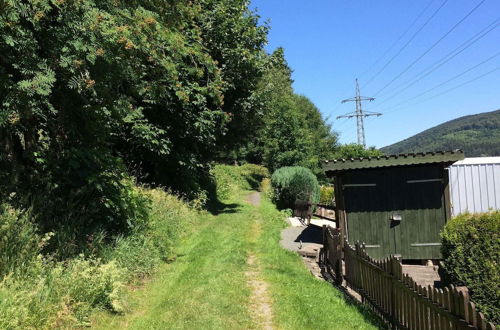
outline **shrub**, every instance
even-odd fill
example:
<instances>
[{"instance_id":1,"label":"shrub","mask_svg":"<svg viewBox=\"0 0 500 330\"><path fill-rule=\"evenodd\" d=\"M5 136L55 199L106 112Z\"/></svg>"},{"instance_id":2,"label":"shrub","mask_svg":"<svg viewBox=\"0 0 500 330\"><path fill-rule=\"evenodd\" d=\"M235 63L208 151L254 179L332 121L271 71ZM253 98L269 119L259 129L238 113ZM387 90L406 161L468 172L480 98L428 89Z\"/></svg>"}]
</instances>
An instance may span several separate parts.
<instances>
[{"instance_id":1,"label":"shrub","mask_svg":"<svg viewBox=\"0 0 500 330\"><path fill-rule=\"evenodd\" d=\"M321 186L320 189L320 203L326 205L330 205L331 207L334 203L334 188L331 186Z\"/></svg>"},{"instance_id":2,"label":"shrub","mask_svg":"<svg viewBox=\"0 0 500 330\"><path fill-rule=\"evenodd\" d=\"M218 199L222 201L228 199L232 192L240 186L244 186L244 181L239 172L236 166L224 165L218 164L213 166L211 170L211 175L213 176L216 186L216 194Z\"/></svg>"},{"instance_id":3,"label":"shrub","mask_svg":"<svg viewBox=\"0 0 500 330\"><path fill-rule=\"evenodd\" d=\"M271 178L271 182L274 192L274 198L276 203L279 208L292 208L296 199L299 198L308 198L312 202L319 202L319 185L316 176L309 169L298 166L292 167L282 167L274 172Z\"/></svg>"},{"instance_id":4,"label":"shrub","mask_svg":"<svg viewBox=\"0 0 500 330\"><path fill-rule=\"evenodd\" d=\"M447 223L442 233L442 246L443 262L440 268L441 276L445 284L464 285L469 287L471 298L490 321L500 325L500 282L500 211L481 214L466 214L458 216Z\"/></svg>"},{"instance_id":5,"label":"shrub","mask_svg":"<svg viewBox=\"0 0 500 330\"><path fill-rule=\"evenodd\" d=\"M33 204L33 217L43 232L54 232L55 236L44 249L44 253L54 254L62 260L76 256L81 253L88 255L93 253L109 243L112 237L123 234L129 235L134 231L140 230L148 220L148 212L150 208L149 201L143 193L135 186L132 178L128 177L106 179L99 178L97 183L87 186L83 189L76 189L79 196L61 193L49 201L42 199Z\"/></svg>"}]
</instances>

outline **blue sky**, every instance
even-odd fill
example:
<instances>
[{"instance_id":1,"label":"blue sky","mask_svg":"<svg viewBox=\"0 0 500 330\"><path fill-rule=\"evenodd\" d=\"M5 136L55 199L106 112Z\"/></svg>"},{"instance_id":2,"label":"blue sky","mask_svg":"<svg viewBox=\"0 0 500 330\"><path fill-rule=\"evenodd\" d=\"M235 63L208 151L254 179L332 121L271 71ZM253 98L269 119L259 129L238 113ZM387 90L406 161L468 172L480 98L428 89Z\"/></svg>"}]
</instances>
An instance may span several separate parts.
<instances>
[{"instance_id":1,"label":"blue sky","mask_svg":"<svg viewBox=\"0 0 500 330\"><path fill-rule=\"evenodd\" d=\"M381 147L401 140L445 121L465 115L500 109L500 17L500 0L370 0L358 1L340 0L252 0L251 8L256 9L263 22L268 20L271 28L267 50L271 51L280 46L285 48L286 58L293 71L294 87L296 92L308 96L338 132L342 143L356 142L356 119L334 119L339 115L354 111L354 103L339 104L341 100L355 95L355 78L359 78L362 95L376 97L375 101L363 105L364 110L382 112L384 116L367 118L365 127L367 144ZM450 57L444 57L457 48L457 52L465 49L429 74L402 91L422 73ZM480 32L486 33L476 35L481 38L470 45L466 42ZM392 57L391 62L382 70Z\"/></svg>"}]
</instances>

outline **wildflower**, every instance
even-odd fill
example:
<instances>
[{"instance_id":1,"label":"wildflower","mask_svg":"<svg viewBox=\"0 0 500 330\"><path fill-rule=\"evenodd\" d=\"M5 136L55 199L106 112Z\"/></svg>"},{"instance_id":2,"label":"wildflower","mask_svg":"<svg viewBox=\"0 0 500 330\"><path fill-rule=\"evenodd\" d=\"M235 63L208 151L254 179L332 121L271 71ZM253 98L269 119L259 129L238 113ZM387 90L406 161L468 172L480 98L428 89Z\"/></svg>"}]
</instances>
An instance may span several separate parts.
<instances>
[{"instance_id":1,"label":"wildflower","mask_svg":"<svg viewBox=\"0 0 500 330\"><path fill-rule=\"evenodd\" d=\"M131 49L135 47L135 45L130 40L128 41L127 41L125 45L125 49Z\"/></svg>"},{"instance_id":2,"label":"wildflower","mask_svg":"<svg viewBox=\"0 0 500 330\"><path fill-rule=\"evenodd\" d=\"M96 83L95 80L90 79L86 79L88 80L85 80L86 84L86 87L89 89L93 87L94 87L95 83Z\"/></svg>"},{"instance_id":3,"label":"wildflower","mask_svg":"<svg viewBox=\"0 0 500 330\"><path fill-rule=\"evenodd\" d=\"M145 19L144 18L144 22L151 25L156 23L156 21L153 17L149 17Z\"/></svg>"}]
</instances>

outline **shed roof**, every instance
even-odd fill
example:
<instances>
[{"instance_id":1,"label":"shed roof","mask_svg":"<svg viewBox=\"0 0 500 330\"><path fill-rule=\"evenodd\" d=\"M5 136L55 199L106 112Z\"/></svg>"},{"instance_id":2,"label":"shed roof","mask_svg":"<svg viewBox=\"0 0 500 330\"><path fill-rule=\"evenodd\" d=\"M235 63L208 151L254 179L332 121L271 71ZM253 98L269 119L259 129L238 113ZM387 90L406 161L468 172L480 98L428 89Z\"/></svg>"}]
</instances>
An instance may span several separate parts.
<instances>
[{"instance_id":1,"label":"shed roof","mask_svg":"<svg viewBox=\"0 0 500 330\"><path fill-rule=\"evenodd\" d=\"M453 166L472 165L496 164L500 164L500 157L473 157L471 158L466 158L457 162L453 164Z\"/></svg>"},{"instance_id":2,"label":"shed roof","mask_svg":"<svg viewBox=\"0 0 500 330\"><path fill-rule=\"evenodd\" d=\"M457 161L464 159L464 155L463 151L458 149L453 151L428 152L424 153L414 153L391 155L378 156L374 157L329 160L325 160L322 167L325 172L332 172L348 170L388 167L418 165L433 164L443 164L447 166Z\"/></svg>"}]
</instances>

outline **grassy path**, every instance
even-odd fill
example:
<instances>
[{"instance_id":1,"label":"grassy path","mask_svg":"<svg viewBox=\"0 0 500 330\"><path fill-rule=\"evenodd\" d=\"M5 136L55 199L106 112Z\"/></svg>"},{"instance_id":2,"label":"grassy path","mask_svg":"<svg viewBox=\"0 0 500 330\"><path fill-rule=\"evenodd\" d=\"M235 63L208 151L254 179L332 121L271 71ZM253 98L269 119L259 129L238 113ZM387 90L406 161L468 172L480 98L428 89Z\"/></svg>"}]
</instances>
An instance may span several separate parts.
<instances>
[{"instance_id":1,"label":"grassy path","mask_svg":"<svg viewBox=\"0 0 500 330\"><path fill-rule=\"evenodd\" d=\"M366 312L346 302L340 292L327 283L315 279L308 271L298 256L279 247L279 233L284 224L282 216L267 199L255 203L247 202L249 192L241 192L217 215L204 215L197 223L197 228L183 240L178 249L179 256L176 260L163 266L150 282L130 293L131 311L125 315L97 314L93 320L93 327L103 329L309 329L376 329Z\"/></svg>"}]
</instances>

